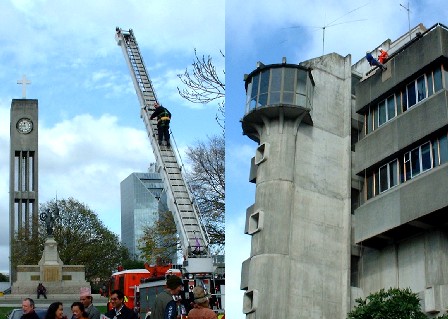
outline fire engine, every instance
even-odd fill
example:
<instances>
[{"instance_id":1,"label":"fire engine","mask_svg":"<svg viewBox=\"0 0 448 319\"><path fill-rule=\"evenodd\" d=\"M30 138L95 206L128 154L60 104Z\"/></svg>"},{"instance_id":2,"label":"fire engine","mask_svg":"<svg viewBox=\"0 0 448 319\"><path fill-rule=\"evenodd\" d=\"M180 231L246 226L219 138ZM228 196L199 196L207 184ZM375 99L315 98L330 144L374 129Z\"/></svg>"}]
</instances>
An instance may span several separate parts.
<instances>
[{"instance_id":1,"label":"fire engine","mask_svg":"<svg viewBox=\"0 0 448 319\"><path fill-rule=\"evenodd\" d=\"M164 275L157 279L155 276L151 276L132 288L136 305L140 312L141 319L145 319L154 303L155 294L165 285L165 276L169 273L175 273L183 278L184 286L184 293L183 298L187 304L192 300L192 290L194 286L201 285L212 295L211 306L217 313L224 313L224 257L211 256L208 236L199 218L199 209L194 202L181 166L180 155L176 152L175 143L170 146L159 145L157 137L157 122L149 119L155 109L154 105L159 103L151 80L147 71L135 37L132 30L125 31L117 26L115 36L117 44L121 47L130 72L140 105L140 115L144 122L156 161L157 172L161 174L167 196L168 209L172 212L182 249L183 263L177 271L176 268L167 270ZM171 138L174 142L173 132L170 132ZM221 257L220 263L216 260Z\"/></svg>"},{"instance_id":2,"label":"fire engine","mask_svg":"<svg viewBox=\"0 0 448 319\"><path fill-rule=\"evenodd\" d=\"M173 266L170 264L162 266L151 266L145 263L145 269L138 269L124 270L120 268L117 272L113 273L109 281L108 286L108 295L110 296L112 291L117 289L123 291L125 298L124 303L128 308L138 310L138 302L136 302L136 296L138 299L138 295L136 292L140 283L147 279L154 278L159 278L165 276L165 273ZM112 309L111 308L110 303L108 303L108 310Z\"/></svg>"}]
</instances>

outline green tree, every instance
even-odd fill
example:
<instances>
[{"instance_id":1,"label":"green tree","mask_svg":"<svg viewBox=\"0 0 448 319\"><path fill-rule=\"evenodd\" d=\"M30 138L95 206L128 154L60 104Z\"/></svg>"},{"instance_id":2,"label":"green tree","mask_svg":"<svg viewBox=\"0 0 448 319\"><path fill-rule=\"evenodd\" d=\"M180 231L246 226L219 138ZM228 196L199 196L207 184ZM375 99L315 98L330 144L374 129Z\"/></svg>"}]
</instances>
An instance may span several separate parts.
<instances>
[{"instance_id":1,"label":"green tree","mask_svg":"<svg viewBox=\"0 0 448 319\"><path fill-rule=\"evenodd\" d=\"M358 304L348 315L348 319L379 319L383 318L406 319L425 319L428 317L421 311L418 294L414 293L408 288L405 289L391 288L387 290L382 289L378 292L371 294L364 299L360 298L355 300Z\"/></svg>"},{"instance_id":2,"label":"green tree","mask_svg":"<svg viewBox=\"0 0 448 319\"><path fill-rule=\"evenodd\" d=\"M13 242L11 244L11 254L10 258L13 270L19 265L30 265L37 264L40 258L41 258L43 246L39 240L39 238L31 238L27 235L25 230L22 228L15 233ZM16 279L13 274L13 281Z\"/></svg>"},{"instance_id":3,"label":"green tree","mask_svg":"<svg viewBox=\"0 0 448 319\"><path fill-rule=\"evenodd\" d=\"M51 212L55 217L53 231L53 235L58 245L58 250L60 257L64 264L85 265L86 278L95 290L100 283L108 280L112 271L125 261L130 259L128 251L120 242L118 236L106 228L95 213L86 205L72 198L57 200L57 206L55 200L44 203L39 208L40 214ZM40 222L39 227L38 241L28 238L22 233L16 233L11 258L13 266L21 264L37 264L41 257L47 235L46 223Z\"/></svg>"},{"instance_id":4,"label":"green tree","mask_svg":"<svg viewBox=\"0 0 448 319\"><path fill-rule=\"evenodd\" d=\"M125 269L143 269L144 267L144 262L140 260L124 260L121 264L121 266Z\"/></svg>"},{"instance_id":5,"label":"green tree","mask_svg":"<svg viewBox=\"0 0 448 319\"><path fill-rule=\"evenodd\" d=\"M98 218L95 212L91 210L88 206L72 198L56 201L50 201L41 205L40 210L42 212L49 210L53 212L59 211L55 220L53 235L58 245L58 249L61 260L66 264L78 264L85 265L86 275L86 280L93 284L105 281L109 278L112 271L125 260L129 260L129 254L127 249L121 244L117 235L108 230ZM42 241L42 246L46 236L46 229L42 222L39 228L39 236Z\"/></svg>"},{"instance_id":6,"label":"green tree","mask_svg":"<svg viewBox=\"0 0 448 319\"><path fill-rule=\"evenodd\" d=\"M141 252L141 258L151 264L161 265L171 263L174 256L175 258L176 251L181 249L177 234L175 222L171 212L167 211L159 213L159 219L152 225L143 226L143 236L138 240L139 244L138 248Z\"/></svg>"},{"instance_id":7,"label":"green tree","mask_svg":"<svg viewBox=\"0 0 448 319\"><path fill-rule=\"evenodd\" d=\"M9 276L2 273L0 273L0 282L9 282Z\"/></svg>"}]
</instances>

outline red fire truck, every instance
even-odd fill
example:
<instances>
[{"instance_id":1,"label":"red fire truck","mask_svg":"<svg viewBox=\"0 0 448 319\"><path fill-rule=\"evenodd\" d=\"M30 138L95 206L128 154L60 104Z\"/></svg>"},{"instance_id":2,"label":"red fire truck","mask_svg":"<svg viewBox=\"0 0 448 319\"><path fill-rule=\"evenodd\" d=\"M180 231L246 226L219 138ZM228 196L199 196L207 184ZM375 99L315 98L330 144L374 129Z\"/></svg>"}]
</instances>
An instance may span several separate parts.
<instances>
[{"instance_id":1,"label":"red fire truck","mask_svg":"<svg viewBox=\"0 0 448 319\"><path fill-rule=\"evenodd\" d=\"M135 302L135 298L136 294L135 290L145 279L159 277L164 276L166 271L173 266L170 264L162 266L150 266L145 263L145 269L139 269L123 270L113 273L109 281L109 285L108 289L109 297L112 291L117 289L123 291L125 298L125 304L128 308L136 310L138 306ZM108 310L110 310L110 303L108 303Z\"/></svg>"}]
</instances>

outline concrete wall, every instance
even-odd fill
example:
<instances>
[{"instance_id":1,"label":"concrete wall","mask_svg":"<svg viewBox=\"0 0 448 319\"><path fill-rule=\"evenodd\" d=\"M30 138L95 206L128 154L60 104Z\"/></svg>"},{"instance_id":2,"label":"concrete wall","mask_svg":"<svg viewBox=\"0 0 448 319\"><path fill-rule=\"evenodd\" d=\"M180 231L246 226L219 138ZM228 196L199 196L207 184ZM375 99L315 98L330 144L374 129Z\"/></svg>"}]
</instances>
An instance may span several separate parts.
<instances>
[{"instance_id":1,"label":"concrete wall","mask_svg":"<svg viewBox=\"0 0 448 319\"><path fill-rule=\"evenodd\" d=\"M350 251L350 180L351 110L351 91L350 56L344 58L333 53L307 62L313 69L313 77L316 83L312 114L313 126L304 126L298 129L295 174L294 211L292 225L292 242L296 243L297 248L291 251L293 277L297 283L296 287L299 303L298 308L304 311L300 318L346 318L349 295ZM294 304L294 298L290 296L290 304ZM295 315L291 312L289 318Z\"/></svg>"},{"instance_id":2,"label":"concrete wall","mask_svg":"<svg viewBox=\"0 0 448 319\"><path fill-rule=\"evenodd\" d=\"M446 252L448 248L448 234L440 231L432 231L393 245L381 250L377 250L364 248L360 262L361 284L364 297L383 288L387 289L391 287L398 288L409 288L414 292L420 294L422 299L422 310L442 314L448 305L448 301L443 293L446 289L447 285L448 271L448 267L440 267L440 265L447 265L448 259ZM426 292L428 288L433 288L432 295L430 295ZM435 302L434 309L430 310L428 306Z\"/></svg>"},{"instance_id":3,"label":"concrete wall","mask_svg":"<svg viewBox=\"0 0 448 319\"><path fill-rule=\"evenodd\" d=\"M448 164L445 163L368 200L355 210L353 241L360 249L358 270L360 287L353 289L352 293L365 297L374 292L392 287L409 288L421 298L422 309L430 316L444 314L448 304L448 270L446 266L448 261L448 234L445 229L448 221L446 215L448 204L447 192L448 186ZM427 141L438 132L445 131L448 124L448 93L445 89L416 105L366 136L356 144L356 151L353 156L353 173L361 175L373 167L378 167ZM448 32L443 26L431 30L420 38L413 39L404 49L399 49L388 63L388 72L379 72L360 82L356 89L356 111L361 112L370 105L375 105L378 101L403 88L420 73L442 63L448 55Z\"/></svg>"}]
</instances>

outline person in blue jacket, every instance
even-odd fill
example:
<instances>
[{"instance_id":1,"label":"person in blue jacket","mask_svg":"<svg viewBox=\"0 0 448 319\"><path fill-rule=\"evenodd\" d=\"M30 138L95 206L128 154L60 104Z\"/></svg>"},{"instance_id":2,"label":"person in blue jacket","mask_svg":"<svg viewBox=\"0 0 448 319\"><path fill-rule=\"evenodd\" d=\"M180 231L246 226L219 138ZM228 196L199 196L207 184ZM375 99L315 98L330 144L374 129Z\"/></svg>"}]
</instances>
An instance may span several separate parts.
<instances>
[{"instance_id":1,"label":"person in blue jacket","mask_svg":"<svg viewBox=\"0 0 448 319\"><path fill-rule=\"evenodd\" d=\"M386 70L387 68L372 56L372 54L368 51L366 51L366 58L369 63L370 66L377 66L382 70Z\"/></svg>"}]
</instances>

